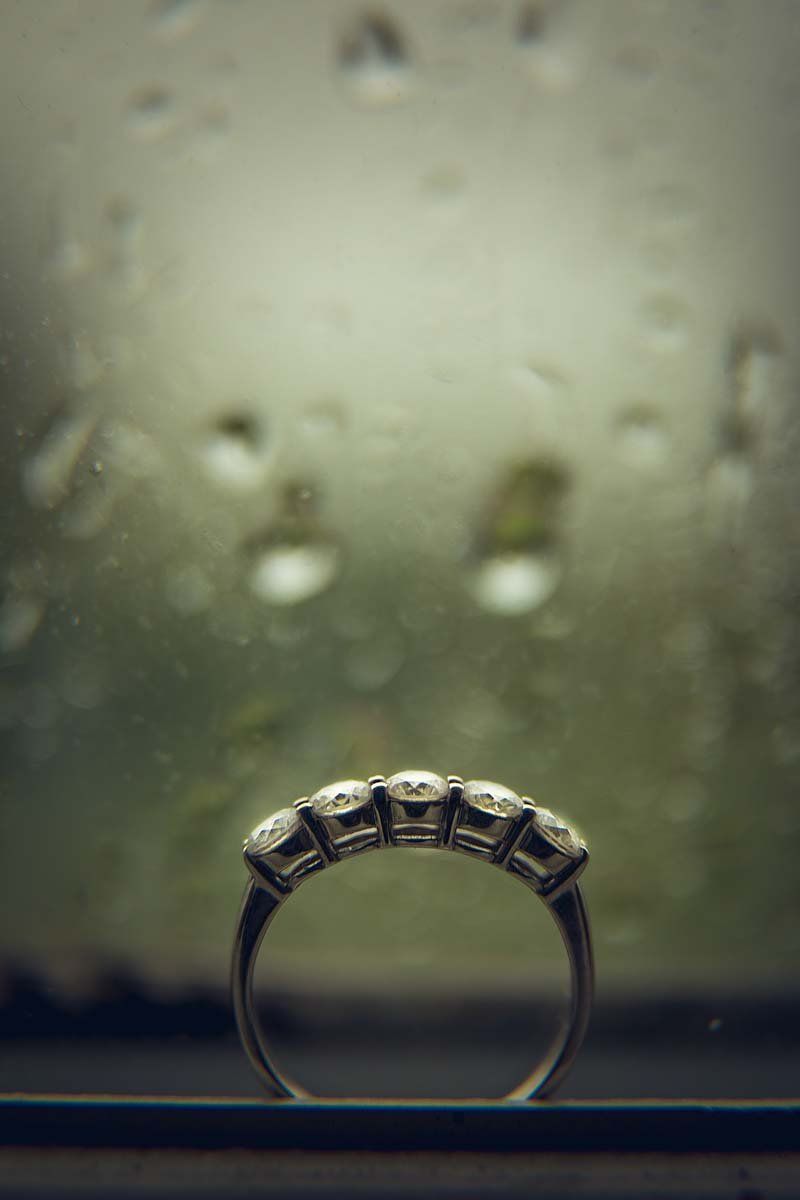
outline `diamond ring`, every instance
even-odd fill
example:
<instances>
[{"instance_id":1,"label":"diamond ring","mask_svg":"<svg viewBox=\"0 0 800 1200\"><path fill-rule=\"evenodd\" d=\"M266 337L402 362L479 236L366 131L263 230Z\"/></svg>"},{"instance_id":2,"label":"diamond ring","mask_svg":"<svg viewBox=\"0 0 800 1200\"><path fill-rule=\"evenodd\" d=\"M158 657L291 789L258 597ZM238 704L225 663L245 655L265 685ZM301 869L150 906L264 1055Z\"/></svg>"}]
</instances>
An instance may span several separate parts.
<instances>
[{"instance_id":1,"label":"diamond ring","mask_svg":"<svg viewBox=\"0 0 800 1200\"><path fill-rule=\"evenodd\" d=\"M309 1094L275 1068L256 1014L253 995L254 966L261 942L278 909L304 879L352 855L388 846L440 847L464 853L512 873L545 903L557 925L568 954L572 982L566 1018L543 1059L508 1096L508 1100L542 1099L553 1093L570 1068L586 1032L593 993L593 960L588 916L578 880L589 859L586 847L571 827L551 811L497 783L408 770L389 777L374 776L368 782L349 780L331 784L265 819L244 842L244 860L250 873L236 930L232 969L232 998L242 1044L267 1091L275 1098L309 1098Z\"/></svg>"}]
</instances>

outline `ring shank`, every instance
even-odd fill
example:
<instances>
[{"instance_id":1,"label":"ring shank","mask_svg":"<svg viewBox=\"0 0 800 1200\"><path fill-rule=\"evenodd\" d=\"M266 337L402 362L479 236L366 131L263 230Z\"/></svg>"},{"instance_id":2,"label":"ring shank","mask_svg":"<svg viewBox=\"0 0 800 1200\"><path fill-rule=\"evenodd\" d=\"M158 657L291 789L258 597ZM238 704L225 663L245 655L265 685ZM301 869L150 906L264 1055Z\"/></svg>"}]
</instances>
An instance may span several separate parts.
<instances>
[{"instance_id":1,"label":"ring shank","mask_svg":"<svg viewBox=\"0 0 800 1200\"><path fill-rule=\"evenodd\" d=\"M572 1064L586 1032L593 998L594 972L588 914L580 885L576 881L551 898L541 897L553 915L567 951L570 965L570 999L562 1023L544 1057L531 1073L504 1098L510 1100L545 1099L556 1090ZM232 973L232 994L235 1016L244 1047L266 1090L275 1098L310 1099L310 1094L277 1070L268 1053L254 1003L253 988L255 963L262 940L283 901L249 880L245 891L236 929Z\"/></svg>"},{"instance_id":2,"label":"ring shank","mask_svg":"<svg viewBox=\"0 0 800 1200\"><path fill-rule=\"evenodd\" d=\"M251 878L245 890L235 933L231 986L234 1014L244 1048L264 1087L275 1098L308 1098L308 1093L277 1071L266 1050L265 1041L256 1010L253 993L254 971L257 954L264 937L282 902L279 898L257 886Z\"/></svg>"},{"instance_id":3,"label":"ring shank","mask_svg":"<svg viewBox=\"0 0 800 1200\"><path fill-rule=\"evenodd\" d=\"M557 925L567 951L570 967L570 988L569 1005L559 1029L545 1055L534 1071L504 1098L510 1100L546 1099L556 1090L569 1070L583 1041L589 1022L594 990L594 969L588 913L580 884L576 882L551 900L546 902Z\"/></svg>"}]
</instances>

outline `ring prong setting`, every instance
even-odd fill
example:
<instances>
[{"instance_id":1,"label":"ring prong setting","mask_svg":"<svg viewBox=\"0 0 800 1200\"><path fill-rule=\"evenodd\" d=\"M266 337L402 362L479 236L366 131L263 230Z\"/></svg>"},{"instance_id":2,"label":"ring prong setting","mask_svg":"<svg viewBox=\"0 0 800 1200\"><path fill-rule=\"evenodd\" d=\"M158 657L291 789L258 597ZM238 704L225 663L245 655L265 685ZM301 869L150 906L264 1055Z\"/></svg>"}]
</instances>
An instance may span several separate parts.
<instances>
[{"instance_id":1,"label":"ring prong setting","mask_svg":"<svg viewBox=\"0 0 800 1200\"><path fill-rule=\"evenodd\" d=\"M585 845L567 821L503 785L484 780L464 780L456 774L445 777L425 771L402 771L388 777L374 774L368 781L346 780L328 785L263 820L244 841L244 857L249 871L258 885L282 897L306 877L348 855L381 846L437 846L458 851L489 862L517 876L543 898L555 895L581 874L589 857Z\"/></svg>"}]
</instances>

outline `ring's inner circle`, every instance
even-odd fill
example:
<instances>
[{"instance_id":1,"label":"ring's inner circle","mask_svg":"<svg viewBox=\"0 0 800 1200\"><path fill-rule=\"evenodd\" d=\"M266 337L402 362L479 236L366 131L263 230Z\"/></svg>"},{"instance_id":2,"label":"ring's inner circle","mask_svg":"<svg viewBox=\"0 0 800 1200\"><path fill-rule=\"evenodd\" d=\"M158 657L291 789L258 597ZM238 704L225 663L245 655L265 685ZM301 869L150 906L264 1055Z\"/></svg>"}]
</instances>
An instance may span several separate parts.
<instances>
[{"instance_id":1,"label":"ring's inner circle","mask_svg":"<svg viewBox=\"0 0 800 1200\"><path fill-rule=\"evenodd\" d=\"M311 1093L319 1096L493 1097L507 1094L545 1055L566 1004L569 974L566 952L553 919L540 899L517 879L459 854L403 847L363 854L308 879L289 897L266 932L255 968L255 996L267 1045L278 1069Z\"/></svg>"}]
</instances>

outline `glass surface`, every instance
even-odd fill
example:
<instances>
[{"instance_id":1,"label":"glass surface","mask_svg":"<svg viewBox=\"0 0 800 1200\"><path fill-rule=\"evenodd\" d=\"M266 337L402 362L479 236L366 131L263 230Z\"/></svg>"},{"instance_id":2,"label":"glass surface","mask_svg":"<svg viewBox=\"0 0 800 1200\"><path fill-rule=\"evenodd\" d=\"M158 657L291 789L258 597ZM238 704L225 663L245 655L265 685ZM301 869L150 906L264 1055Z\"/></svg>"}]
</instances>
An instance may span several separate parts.
<instances>
[{"instance_id":1,"label":"glass surface","mask_svg":"<svg viewBox=\"0 0 800 1200\"><path fill-rule=\"evenodd\" d=\"M798 208L800 204L800 6L775 0L508 3L471 0L391 3L36 0L3 6L0 208L0 448L2 472L0 960L27 965L69 996L109 962L149 982L223 985L242 886L241 838L267 814L335 780L415 768L498 781L575 820L593 852L585 882L604 979L788 981L799 959L800 721L798 674ZM296 918L276 922L271 954L289 978L335 970L392 980L398 925L431 977L526 976L503 885L488 868L414 874L415 892L397 912L407 862L400 851L339 869L323 888L311 879ZM542 971L563 969L557 938L538 941Z\"/></svg>"}]
</instances>

